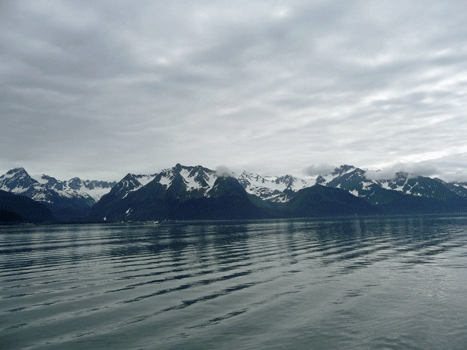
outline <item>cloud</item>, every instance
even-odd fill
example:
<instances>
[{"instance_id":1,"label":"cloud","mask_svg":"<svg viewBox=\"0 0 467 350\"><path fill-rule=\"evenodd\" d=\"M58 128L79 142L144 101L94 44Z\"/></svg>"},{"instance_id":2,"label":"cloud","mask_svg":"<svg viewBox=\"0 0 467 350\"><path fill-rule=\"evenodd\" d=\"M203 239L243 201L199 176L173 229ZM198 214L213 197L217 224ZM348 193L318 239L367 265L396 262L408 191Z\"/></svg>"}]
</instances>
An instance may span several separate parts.
<instances>
[{"instance_id":1,"label":"cloud","mask_svg":"<svg viewBox=\"0 0 467 350\"><path fill-rule=\"evenodd\" d=\"M230 169L223 165L219 165L221 166L217 166L215 172L216 170L216 175L219 177L228 177L232 176L233 172Z\"/></svg>"},{"instance_id":2,"label":"cloud","mask_svg":"<svg viewBox=\"0 0 467 350\"><path fill-rule=\"evenodd\" d=\"M302 173L304 164L335 164L343 163L369 167L408 160L417 162L416 155L462 147L467 130L464 120L467 112L467 76L465 72L467 24L467 2L451 0L446 7L433 0L381 2L355 1L237 1L233 3L208 1L140 2L136 5L123 1L78 2L66 1L29 2L21 0L0 2L0 113L3 122L0 131L0 173L6 172L11 163L40 174L47 167L56 177L67 178L77 175L91 177L105 169L117 179L128 172L155 171L180 163L187 165L200 164L211 167L224 161L235 169L253 165L257 173ZM467 163L453 158L446 167L435 165L440 171L467 172ZM318 167L307 169L307 173L329 172Z\"/></svg>"},{"instance_id":3,"label":"cloud","mask_svg":"<svg viewBox=\"0 0 467 350\"><path fill-rule=\"evenodd\" d=\"M387 180L394 179L397 173L402 172L410 174L408 175L421 176L425 176L430 177L439 174L439 170L435 167L431 165L423 163L398 163L388 167L377 170L367 170L365 173L365 177L372 180Z\"/></svg>"},{"instance_id":4,"label":"cloud","mask_svg":"<svg viewBox=\"0 0 467 350\"><path fill-rule=\"evenodd\" d=\"M310 176L321 175L326 175L332 172L336 169L336 166L329 165L325 163L317 165L311 165L307 167L304 169L304 173Z\"/></svg>"},{"instance_id":5,"label":"cloud","mask_svg":"<svg viewBox=\"0 0 467 350\"><path fill-rule=\"evenodd\" d=\"M453 173L447 173L442 175L442 179L448 182L460 182L467 183L467 172L457 172Z\"/></svg>"}]
</instances>

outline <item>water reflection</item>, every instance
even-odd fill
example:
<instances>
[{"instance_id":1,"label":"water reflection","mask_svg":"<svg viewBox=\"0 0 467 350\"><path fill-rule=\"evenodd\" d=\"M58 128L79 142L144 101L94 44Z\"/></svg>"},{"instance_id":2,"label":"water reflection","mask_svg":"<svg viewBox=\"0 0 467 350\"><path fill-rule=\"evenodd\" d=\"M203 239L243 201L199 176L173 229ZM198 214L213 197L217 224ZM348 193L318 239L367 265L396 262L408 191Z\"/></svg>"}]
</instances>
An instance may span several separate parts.
<instances>
[{"instance_id":1,"label":"water reflection","mask_svg":"<svg viewBox=\"0 0 467 350\"><path fill-rule=\"evenodd\" d=\"M368 348L377 343L389 347L390 341L380 333L386 331L398 336L410 328L415 335L414 319L432 327L435 323L433 315L442 315L444 323L450 321L449 311L460 325L465 324L466 266L467 220L462 217L354 218L333 220L288 220L212 223L181 223L151 227L137 224L10 228L0 231L0 301L0 336L21 339L18 347L55 348L85 348L102 342L117 348L205 348L208 341L213 341L213 348L234 348L240 339L245 347L267 348L266 344L284 348L312 343L325 333L332 348L346 348L343 338L356 348ZM417 342L404 344L427 344L418 336ZM456 327L453 334L462 334Z\"/></svg>"},{"instance_id":2,"label":"water reflection","mask_svg":"<svg viewBox=\"0 0 467 350\"><path fill-rule=\"evenodd\" d=\"M214 227L213 234L213 248L215 251L214 257L217 264L227 270L233 269L228 266L241 262L245 262L249 259L248 244L248 231L246 225L220 225Z\"/></svg>"}]
</instances>

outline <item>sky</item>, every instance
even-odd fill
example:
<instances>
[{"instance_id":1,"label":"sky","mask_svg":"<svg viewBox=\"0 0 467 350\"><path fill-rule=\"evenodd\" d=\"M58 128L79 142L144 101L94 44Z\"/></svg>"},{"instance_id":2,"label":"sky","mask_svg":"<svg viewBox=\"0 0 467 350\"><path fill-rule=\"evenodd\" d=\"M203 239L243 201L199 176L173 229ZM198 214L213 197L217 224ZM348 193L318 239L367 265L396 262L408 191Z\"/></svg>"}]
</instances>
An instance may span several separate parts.
<instances>
[{"instance_id":1,"label":"sky","mask_svg":"<svg viewBox=\"0 0 467 350\"><path fill-rule=\"evenodd\" d=\"M345 164L386 172L409 170L427 176L438 176L446 180L467 180L467 4L466 0L296 1L255 0L219 1L107 1L1 0L0 5L0 175L15 167L23 167L31 174L47 174L63 180L78 176L84 179L119 180L128 173L151 174L178 164L201 165L213 169L221 166L239 172L244 170L264 175L312 175Z\"/></svg>"}]
</instances>

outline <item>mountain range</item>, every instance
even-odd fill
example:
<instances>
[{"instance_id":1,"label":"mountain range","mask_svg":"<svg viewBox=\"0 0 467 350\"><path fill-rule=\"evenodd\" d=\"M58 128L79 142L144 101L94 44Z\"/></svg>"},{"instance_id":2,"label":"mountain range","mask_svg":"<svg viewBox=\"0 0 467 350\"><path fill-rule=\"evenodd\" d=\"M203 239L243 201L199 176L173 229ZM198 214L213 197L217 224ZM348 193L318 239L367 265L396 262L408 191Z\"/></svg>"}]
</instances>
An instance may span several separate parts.
<instances>
[{"instance_id":1,"label":"mountain range","mask_svg":"<svg viewBox=\"0 0 467 350\"><path fill-rule=\"evenodd\" d=\"M364 170L350 165L343 165L329 173L301 179L290 175L280 176L266 176L245 172L238 174L221 174L201 166L177 166L152 174L127 174L120 182L89 181L76 178L66 181L61 181L46 175L32 177L22 168L13 169L0 177L0 190L23 195L43 204L49 209L57 220L126 221L234 219L334 216L339 215L465 213L467 209L467 183L452 182L448 183L436 178L426 177L400 172L390 179L371 179Z\"/></svg>"},{"instance_id":2,"label":"mountain range","mask_svg":"<svg viewBox=\"0 0 467 350\"><path fill-rule=\"evenodd\" d=\"M61 181L48 175L30 176L24 168L17 168L9 171L0 177L0 190L28 197L37 202L44 204L52 212L55 219L64 221L82 219L94 204L116 184L116 182L95 181L83 180L76 177L67 181Z\"/></svg>"}]
</instances>

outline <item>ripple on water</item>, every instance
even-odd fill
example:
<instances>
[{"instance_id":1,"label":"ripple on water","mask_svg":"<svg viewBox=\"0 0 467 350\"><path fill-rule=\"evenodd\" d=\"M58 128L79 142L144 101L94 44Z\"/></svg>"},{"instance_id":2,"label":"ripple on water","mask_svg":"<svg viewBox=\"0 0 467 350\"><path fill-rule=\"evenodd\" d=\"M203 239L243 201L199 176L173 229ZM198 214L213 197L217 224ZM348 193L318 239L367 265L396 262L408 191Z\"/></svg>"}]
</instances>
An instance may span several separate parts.
<instances>
[{"instance_id":1,"label":"ripple on water","mask_svg":"<svg viewBox=\"0 0 467 350\"><path fill-rule=\"evenodd\" d=\"M148 228L141 225L98 225L0 228L0 337L4 345L28 349L80 349L97 347L113 349L232 348L366 348L463 349L467 327L466 285L467 271L467 220L462 217L419 217L415 218L375 218L327 220L266 221L241 223L198 223Z\"/></svg>"}]
</instances>

